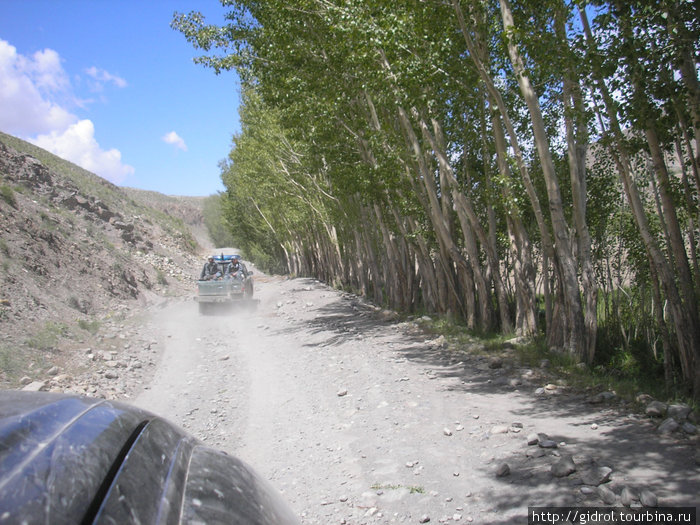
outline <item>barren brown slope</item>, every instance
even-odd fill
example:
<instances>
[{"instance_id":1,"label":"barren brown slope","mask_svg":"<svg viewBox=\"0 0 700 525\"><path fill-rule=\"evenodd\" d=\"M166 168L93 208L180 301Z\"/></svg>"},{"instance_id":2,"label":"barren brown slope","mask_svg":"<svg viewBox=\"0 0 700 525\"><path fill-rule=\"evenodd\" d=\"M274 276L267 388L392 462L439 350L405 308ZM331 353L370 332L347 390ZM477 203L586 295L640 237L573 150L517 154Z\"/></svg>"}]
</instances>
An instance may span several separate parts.
<instances>
[{"instance_id":1,"label":"barren brown slope","mask_svg":"<svg viewBox=\"0 0 700 525\"><path fill-rule=\"evenodd\" d=\"M190 293L193 274L199 264L198 245L185 221L201 225L201 210L196 199L184 199L120 188L95 175L19 139L0 133L0 358L0 387L16 387L23 381L42 379L56 364L61 368L70 361L74 350L83 348L136 306L159 300L163 297Z\"/></svg>"}]
</instances>

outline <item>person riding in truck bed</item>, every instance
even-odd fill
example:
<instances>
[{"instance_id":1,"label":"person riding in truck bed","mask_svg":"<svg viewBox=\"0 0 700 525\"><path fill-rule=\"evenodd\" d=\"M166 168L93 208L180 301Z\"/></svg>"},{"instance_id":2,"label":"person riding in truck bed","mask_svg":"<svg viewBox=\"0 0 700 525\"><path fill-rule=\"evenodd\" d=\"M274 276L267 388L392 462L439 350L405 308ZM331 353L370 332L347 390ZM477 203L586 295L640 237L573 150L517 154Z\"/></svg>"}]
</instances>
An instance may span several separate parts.
<instances>
[{"instance_id":1,"label":"person riding in truck bed","mask_svg":"<svg viewBox=\"0 0 700 525\"><path fill-rule=\"evenodd\" d=\"M210 280L222 277L221 276L221 272L217 263L215 262L214 257L209 257L202 270L200 276L200 280Z\"/></svg>"}]
</instances>

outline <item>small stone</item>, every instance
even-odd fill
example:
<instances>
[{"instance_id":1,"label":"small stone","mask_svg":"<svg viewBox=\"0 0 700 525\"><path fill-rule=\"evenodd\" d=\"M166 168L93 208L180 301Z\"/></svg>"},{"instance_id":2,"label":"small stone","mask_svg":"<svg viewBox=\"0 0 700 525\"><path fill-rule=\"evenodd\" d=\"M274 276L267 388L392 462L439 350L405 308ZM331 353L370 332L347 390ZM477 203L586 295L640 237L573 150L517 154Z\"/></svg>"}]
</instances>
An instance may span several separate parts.
<instances>
[{"instance_id":1,"label":"small stone","mask_svg":"<svg viewBox=\"0 0 700 525\"><path fill-rule=\"evenodd\" d=\"M658 499L656 495L652 492L646 489L641 491L639 500L644 507L658 507Z\"/></svg>"},{"instance_id":2,"label":"small stone","mask_svg":"<svg viewBox=\"0 0 700 525\"><path fill-rule=\"evenodd\" d=\"M497 357L490 359L489 366L489 368L494 369L499 369L503 367L503 360Z\"/></svg>"},{"instance_id":3,"label":"small stone","mask_svg":"<svg viewBox=\"0 0 700 525\"><path fill-rule=\"evenodd\" d=\"M551 383L549 384L548 384L544 387L546 391L553 391L557 389L557 385Z\"/></svg>"},{"instance_id":4,"label":"small stone","mask_svg":"<svg viewBox=\"0 0 700 525\"><path fill-rule=\"evenodd\" d=\"M598 486L609 481L613 470L608 467L602 466L604 467L594 467L583 472L581 476L582 480L585 485Z\"/></svg>"},{"instance_id":5,"label":"small stone","mask_svg":"<svg viewBox=\"0 0 700 525\"><path fill-rule=\"evenodd\" d=\"M24 386L30 384L32 381L31 377L25 376L21 378L20 383L20 384Z\"/></svg>"},{"instance_id":6,"label":"small stone","mask_svg":"<svg viewBox=\"0 0 700 525\"><path fill-rule=\"evenodd\" d=\"M419 520L419 523L426 523L430 522L430 517L427 515L422 515Z\"/></svg>"},{"instance_id":7,"label":"small stone","mask_svg":"<svg viewBox=\"0 0 700 525\"><path fill-rule=\"evenodd\" d=\"M539 441L539 437L537 433L532 433L527 435L527 442L528 446L537 445Z\"/></svg>"},{"instance_id":8,"label":"small stone","mask_svg":"<svg viewBox=\"0 0 700 525\"><path fill-rule=\"evenodd\" d=\"M540 440L538 444L539 444L539 447L547 449L553 449L558 447L557 443L552 440L547 439L543 440Z\"/></svg>"},{"instance_id":9,"label":"small stone","mask_svg":"<svg viewBox=\"0 0 700 525\"><path fill-rule=\"evenodd\" d=\"M604 399L602 395L602 394L599 393L587 399L587 402L591 404L598 404L603 403Z\"/></svg>"},{"instance_id":10,"label":"small stone","mask_svg":"<svg viewBox=\"0 0 700 525\"><path fill-rule=\"evenodd\" d=\"M615 392L611 391L605 391L607 392L603 392L600 394L604 402L609 402L613 401L617 398L617 394Z\"/></svg>"},{"instance_id":11,"label":"small stone","mask_svg":"<svg viewBox=\"0 0 700 525\"><path fill-rule=\"evenodd\" d=\"M667 416L672 417L677 420L683 421L683 420L687 419L691 411L690 407L684 404L674 404L668 406L667 411Z\"/></svg>"},{"instance_id":12,"label":"small stone","mask_svg":"<svg viewBox=\"0 0 700 525\"><path fill-rule=\"evenodd\" d=\"M552 475L556 477L565 477L575 472L576 471L576 467L573 460L571 456L564 456L558 461L552 465L551 470Z\"/></svg>"},{"instance_id":13,"label":"small stone","mask_svg":"<svg viewBox=\"0 0 700 525\"><path fill-rule=\"evenodd\" d=\"M347 395L348 394L348 390L346 389L342 389L338 391L337 394L338 397L343 397Z\"/></svg>"},{"instance_id":14,"label":"small stone","mask_svg":"<svg viewBox=\"0 0 700 525\"><path fill-rule=\"evenodd\" d=\"M596 493L596 489L592 487L584 485L580 489L581 493L585 495L591 495L595 493Z\"/></svg>"},{"instance_id":15,"label":"small stone","mask_svg":"<svg viewBox=\"0 0 700 525\"><path fill-rule=\"evenodd\" d=\"M496 472L496 476L499 477L504 477L510 474L510 468L508 464L506 463L502 463L497 467Z\"/></svg>"},{"instance_id":16,"label":"small stone","mask_svg":"<svg viewBox=\"0 0 700 525\"><path fill-rule=\"evenodd\" d=\"M462 515L457 513L456 513L452 516L452 520L456 522L458 522L462 520Z\"/></svg>"},{"instance_id":17,"label":"small stone","mask_svg":"<svg viewBox=\"0 0 700 525\"><path fill-rule=\"evenodd\" d=\"M650 395L643 393L638 393L635 399L637 403L644 404L648 404L653 401L653 399Z\"/></svg>"},{"instance_id":18,"label":"small stone","mask_svg":"<svg viewBox=\"0 0 700 525\"><path fill-rule=\"evenodd\" d=\"M592 465L594 461L593 457L586 454L576 454L571 457L577 467L581 467L587 465Z\"/></svg>"},{"instance_id":19,"label":"small stone","mask_svg":"<svg viewBox=\"0 0 700 525\"><path fill-rule=\"evenodd\" d=\"M627 507L631 506L633 502L638 500L637 496L632 490L627 487L624 487L621 492L620 498L623 505Z\"/></svg>"},{"instance_id":20,"label":"small stone","mask_svg":"<svg viewBox=\"0 0 700 525\"><path fill-rule=\"evenodd\" d=\"M491 428L491 434L503 434L508 433L509 429L510 428L506 425L498 425Z\"/></svg>"},{"instance_id":21,"label":"small stone","mask_svg":"<svg viewBox=\"0 0 700 525\"><path fill-rule=\"evenodd\" d=\"M658 428L658 432L662 434L670 434L678 430L679 426L678 422L674 419L669 417L660 424Z\"/></svg>"},{"instance_id":22,"label":"small stone","mask_svg":"<svg viewBox=\"0 0 700 525\"><path fill-rule=\"evenodd\" d=\"M526 453L526 457L537 458L542 457L546 455L546 451L541 448L537 447L535 448L529 448Z\"/></svg>"},{"instance_id":23,"label":"small stone","mask_svg":"<svg viewBox=\"0 0 700 525\"><path fill-rule=\"evenodd\" d=\"M612 505L616 502L617 498L615 494L611 489L606 486L598 486L597 491L599 496L604 503L608 505Z\"/></svg>"},{"instance_id":24,"label":"small stone","mask_svg":"<svg viewBox=\"0 0 700 525\"><path fill-rule=\"evenodd\" d=\"M684 422L681 428L686 433L690 435L694 435L697 434L697 427L691 423L689 422Z\"/></svg>"},{"instance_id":25,"label":"small stone","mask_svg":"<svg viewBox=\"0 0 700 525\"><path fill-rule=\"evenodd\" d=\"M535 395L542 395L546 392L544 388L540 387L535 390Z\"/></svg>"},{"instance_id":26,"label":"small stone","mask_svg":"<svg viewBox=\"0 0 700 525\"><path fill-rule=\"evenodd\" d=\"M668 409L667 405L658 401L653 401L648 404L645 411L646 415L653 417L664 417Z\"/></svg>"},{"instance_id":27,"label":"small stone","mask_svg":"<svg viewBox=\"0 0 700 525\"><path fill-rule=\"evenodd\" d=\"M59 370L60 369L56 366L52 366L47 372L46 371L47 375L54 376L58 374Z\"/></svg>"},{"instance_id":28,"label":"small stone","mask_svg":"<svg viewBox=\"0 0 700 525\"><path fill-rule=\"evenodd\" d=\"M21 389L24 391L28 391L37 392L45 389L47 385L47 381L35 381L26 385Z\"/></svg>"},{"instance_id":29,"label":"small stone","mask_svg":"<svg viewBox=\"0 0 700 525\"><path fill-rule=\"evenodd\" d=\"M446 436L452 436L452 431L448 428L444 428L443 430L443 434Z\"/></svg>"},{"instance_id":30,"label":"small stone","mask_svg":"<svg viewBox=\"0 0 700 525\"><path fill-rule=\"evenodd\" d=\"M599 427L596 423L592 423L594 424L591 424L590 428L593 430L597 430Z\"/></svg>"},{"instance_id":31,"label":"small stone","mask_svg":"<svg viewBox=\"0 0 700 525\"><path fill-rule=\"evenodd\" d=\"M347 502L349 498L347 498L349 497L344 495L339 498L339 501L345 503L343 502Z\"/></svg>"}]
</instances>

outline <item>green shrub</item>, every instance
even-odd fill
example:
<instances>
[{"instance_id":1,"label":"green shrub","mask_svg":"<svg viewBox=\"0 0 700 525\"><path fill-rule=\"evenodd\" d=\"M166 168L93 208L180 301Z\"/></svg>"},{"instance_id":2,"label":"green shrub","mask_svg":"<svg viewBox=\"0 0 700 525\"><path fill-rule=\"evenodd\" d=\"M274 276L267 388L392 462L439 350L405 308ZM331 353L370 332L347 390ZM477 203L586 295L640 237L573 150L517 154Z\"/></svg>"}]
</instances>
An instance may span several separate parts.
<instances>
[{"instance_id":1,"label":"green shrub","mask_svg":"<svg viewBox=\"0 0 700 525\"><path fill-rule=\"evenodd\" d=\"M163 286L169 285L166 277L163 271L159 269L158 268L156 279L157 279L157 283Z\"/></svg>"},{"instance_id":2,"label":"green shrub","mask_svg":"<svg viewBox=\"0 0 700 525\"><path fill-rule=\"evenodd\" d=\"M68 335L68 328L65 324L56 322L48 321L41 330L26 340L26 344L31 347L40 350L46 351L51 350L55 350L60 338Z\"/></svg>"},{"instance_id":3,"label":"green shrub","mask_svg":"<svg viewBox=\"0 0 700 525\"><path fill-rule=\"evenodd\" d=\"M98 332L101 325L100 321L94 320L90 321L82 319L78 320L78 326L82 329L94 335Z\"/></svg>"},{"instance_id":4,"label":"green shrub","mask_svg":"<svg viewBox=\"0 0 700 525\"><path fill-rule=\"evenodd\" d=\"M81 310L81 306L79 301L76 296L71 296L68 301L68 305L72 308L79 311Z\"/></svg>"},{"instance_id":5,"label":"green shrub","mask_svg":"<svg viewBox=\"0 0 700 525\"><path fill-rule=\"evenodd\" d=\"M0 188L0 195L5 202L14 208L17 208L17 203L14 190L9 186L3 184Z\"/></svg>"}]
</instances>

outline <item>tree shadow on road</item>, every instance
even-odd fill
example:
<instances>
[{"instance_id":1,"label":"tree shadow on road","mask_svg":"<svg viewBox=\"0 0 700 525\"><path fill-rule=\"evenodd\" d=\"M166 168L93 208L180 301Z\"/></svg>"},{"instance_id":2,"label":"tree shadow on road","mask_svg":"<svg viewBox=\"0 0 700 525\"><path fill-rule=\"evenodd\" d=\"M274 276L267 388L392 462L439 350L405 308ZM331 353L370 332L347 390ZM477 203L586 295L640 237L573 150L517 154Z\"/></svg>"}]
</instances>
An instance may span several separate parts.
<instances>
[{"instance_id":1,"label":"tree shadow on road","mask_svg":"<svg viewBox=\"0 0 700 525\"><path fill-rule=\"evenodd\" d=\"M380 311L350 296L343 297L315 310L315 317L306 321L304 328L320 338L308 345L321 347L374 338L380 339L392 333L401 335L392 339L391 351L396 357L421 365L435 382L435 388L464 395L465 399L492 399L496 402L505 401L511 421L528 421L531 425L559 423L557 431L548 435L553 441L567 444L538 458L529 457L525 435L515 437L523 442L520 451L507 459L511 474L497 479L490 464L485 469L485 475L495 479L496 489L485 495L493 514L504 516L483 523L525 523L527 506L605 506L597 494L583 495L582 467L567 477L557 478L551 474L551 465L567 454L591 456L597 465L613 468L612 480L609 484L619 496L622 487L628 487L638 494L645 488L658 495L660 505L695 506L700 502L700 469L695 460L698 439L679 432L669 436L660 435L656 429L656 423L637 412L639 408L616 399L611 403L591 403L591 394L559 388L536 395L536 390L544 385L526 377L531 369L509 364L492 368L490 355L478 355L437 344L419 330L410 330L407 324L384 319ZM590 431L592 425L597 425L597 432Z\"/></svg>"}]
</instances>

